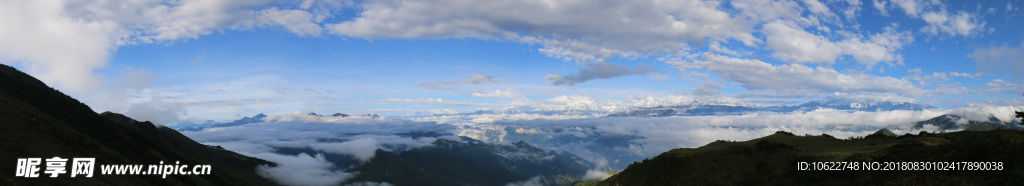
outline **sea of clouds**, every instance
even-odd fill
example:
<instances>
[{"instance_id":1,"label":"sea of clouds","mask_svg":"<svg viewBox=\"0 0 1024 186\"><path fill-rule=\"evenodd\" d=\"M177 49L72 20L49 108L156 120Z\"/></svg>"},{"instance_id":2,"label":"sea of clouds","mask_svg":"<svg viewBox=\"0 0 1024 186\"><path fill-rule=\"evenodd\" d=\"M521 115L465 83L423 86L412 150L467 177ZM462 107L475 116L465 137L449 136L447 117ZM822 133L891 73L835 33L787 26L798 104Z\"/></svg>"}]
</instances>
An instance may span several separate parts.
<instances>
[{"instance_id":1,"label":"sea of clouds","mask_svg":"<svg viewBox=\"0 0 1024 186\"><path fill-rule=\"evenodd\" d=\"M548 116L524 113L507 115L497 114L460 115L435 121L429 118L341 117L303 114L299 113L268 116L264 122L231 127L209 128L202 131L187 131L182 133L203 144L222 146L229 150L279 163L276 167L262 166L258 168L260 174L284 184L295 185L319 185L340 183L355 176L358 172L345 172L350 167L369 160L380 149L399 153L408 149L425 146L440 138L461 141L459 135L490 143L505 144L524 141L543 149L571 152L599 166L586 177L597 179L608 177L600 173L609 170L620 171L630 164L675 148L695 148L717 140L744 141L766 136L778 131L788 131L798 135L815 135L828 134L841 139L867 135L886 127L895 133L944 132L937 127L928 125L921 128L912 128L913 123L948 114L958 115L968 120L987 121L992 117L1002 121L1015 121L1013 111L1024 111L1024 107L1005 107L934 109L915 111L903 110L870 112L823 109L785 113L753 113L741 115L707 116L637 117ZM352 164L340 165L329 162L320 153L346 155L358 161ZM319 154L288 154L277 152L282 148L313 149Z\"/></svg>"}]
</instances>

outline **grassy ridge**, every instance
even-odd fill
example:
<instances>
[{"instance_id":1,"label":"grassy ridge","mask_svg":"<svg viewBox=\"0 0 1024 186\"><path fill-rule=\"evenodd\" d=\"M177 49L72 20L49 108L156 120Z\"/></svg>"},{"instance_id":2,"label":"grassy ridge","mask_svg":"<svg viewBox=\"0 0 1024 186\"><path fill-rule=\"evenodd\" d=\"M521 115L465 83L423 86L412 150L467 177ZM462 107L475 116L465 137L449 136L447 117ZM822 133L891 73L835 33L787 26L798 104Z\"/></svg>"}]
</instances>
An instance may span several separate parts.
<instances>
[{"instance_id":1,"label":"grassy ridge","mask_svg":"<svg viewBox=\"0 0 1024 186\"><path fill-rule=\"evenodd\" d=\"M1018 184L1024 181L1024 152L1024 131L1002 129L987 131L965 131L950 133L907 135L895 137L870 136L865 138L844 140L826 136L796 136L783 132L744 142L719 141L697 148L674 149L653 158L632 164L622 172L603 181L598 185L738 185L742 184L831 185L854 185L875 184L894 185L917 184L994 185ZM954 171L913 171L851 170L833 171L797 169L797 162L822 162L827 161L862 162L1003 162L1003 171L958 170Z\"/></svg>"}]
</instances>

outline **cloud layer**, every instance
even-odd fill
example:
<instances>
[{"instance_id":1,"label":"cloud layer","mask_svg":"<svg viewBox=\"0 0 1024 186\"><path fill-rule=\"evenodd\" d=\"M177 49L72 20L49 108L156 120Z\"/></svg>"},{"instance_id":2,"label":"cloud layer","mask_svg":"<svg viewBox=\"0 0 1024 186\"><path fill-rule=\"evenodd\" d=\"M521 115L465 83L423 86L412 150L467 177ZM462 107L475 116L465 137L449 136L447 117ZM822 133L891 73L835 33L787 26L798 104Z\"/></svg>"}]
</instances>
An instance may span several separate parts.
<instances>
[{"instance_id":1,"label":"cloud layer","mask_svg":"<svg viewBox=\"0 0 1024 186\"><path fill-rule=\"evenodd\" d=\"M734 39L749 43L756 42L751 34L752 26L742 19L735 18L720 9L720 3L701 1L632 1L628 2L614 1L587 2L577 1L488 1L484 2L447 0L421 1L390 0L369 2L359 5L362 10L361 16L350 21L325 26L334 33L343 36L372 39L403 38L407 39L426 38L474 38L502 40L539 44L545 46L539 51L553 57L569 60L589 61L620 56L627 57L677 51L684 48L686 42L703 42L705 38L714 38L719 40Z\"/></svg>"},{"instance_id":2,"label":"cloud layer","mask_svg":"<svg viewBox=\"0 0 1024 186\"><path fill-rule=\"evenodd\" d=\"M657 71L657 70L647 66L638 65L637 67L633 68L602 62L588 63L586 69L581 69L579 73L562 76L563 75L550 74L546 76L550 85L556 85L571 86L588 81L598 79L605 79L629 75L637 75Z\"/></svg>"},{"instance_id":3,"label":"cloud layer","mask_svg":"<svg viewBox=\"0 0 1024 186\"><path fill-rule=\"evenodd\" d=\"M977 64L978 71L989 73L1002 75L1007 74L1012 76L1016 82L1020 82L1024 81L1024 40L1017 47L1007 46L995 46L977 49L970 55Z\"/></svg>"},{"instance_id":4,"label":"cloud layer","mask_svg":"<svg viewBox=\"0 0 1024 186\"><path fill-rule=\"evenodd\" d=\"M915 134L921 131L942 132L938 127L929 125L919 129L914 129L911 123L930 119L945 114L955 114L974 121L987 121L990 116L1006 122L1014 121L1013 111L1024 110L1024 107L1016 107L984 107L913 111L903 110L871 112L822 109L803 112L781 113L755 113L743 115L719 116L629 117L608 117L577 119L515 119L511 118L493 121L488 124L467 125L460 128L459 135L471 137L479 140L498 143L523 140L543 148L560 149L565 150L612 169L621 169L633 161L651 157L675 148L695 148L717 140L744 141L772 134L777 131L788 131L800 135L816 135L827 134L840 138L845 138L868 135L882 128L887 128L898 134L911 133Z\"/></svg>"},{"instance_id":5,"label":"cloud layer","mask_svg":"<svg viewBox=\"0 0 1024 186\"><path fill-rule=\"evenodd\" d=\"M699 61L692 64L694 67L707 69L726 79L736 83L750 90L810 90L827 93L832 92L886 92L907 95L921 95L924 91L908 81L890 77L883 77L864 74L851 74L841 73L833 69L822 67L811 67L799 64L774 65L753 59L744 59L705 53L703 57L707 61Z\"/></svg>"},{"instance_id":6,"label":"cloud layer","mask_svg":"<svg viewBox=\"0 0 1024 186\"><path fill-rule=\"evenodd\" d=\"M283 148L298 149L310 149L318 152L349 156L361 162L365 162L374 156L376 150L402 151L427 145L439 138L460 140L449 134L455 127L451 125L395 119L359 117L324 116L295 113L297 114L273 115L264 119L268 122L221 128L209 128L203 131L184 131L183 134L201 143L221 146L227 149L246 155L277 162L278 166L274 167L264 166L258 167L258 173L281 183L291 185L329 185L341 183L359 173L345 171L350 165L337 165L326 161L323 154L283 154L278 150Z\"/></svg>"}]
</instances>

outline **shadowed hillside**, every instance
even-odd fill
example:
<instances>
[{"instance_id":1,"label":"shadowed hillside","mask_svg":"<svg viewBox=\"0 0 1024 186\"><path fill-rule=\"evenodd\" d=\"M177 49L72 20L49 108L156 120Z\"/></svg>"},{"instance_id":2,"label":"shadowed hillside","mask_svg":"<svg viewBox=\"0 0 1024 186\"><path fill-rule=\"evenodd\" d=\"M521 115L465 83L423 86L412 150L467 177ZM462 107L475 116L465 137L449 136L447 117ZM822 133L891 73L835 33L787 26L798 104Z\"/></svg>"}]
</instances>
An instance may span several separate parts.
<instances>
[{"instance_id":1,"label":"shadowed hillside","mask_svg":"<svg viewBox=\"0 0 1024 186\"><path fill-rule=\"evenodd\" d=\"M378 150L373 158L367 163L356 166L351 171L356 171L360 174L348 182L352 183L365 181L380 182L386 182L396 185L501 185L537 177L543 180L548 184L565 185L580 181L581 176L595 165L572 154L555 151L544 151L524 142L519 142L507 145L501 145L476 142L462 142L443 139L437 139L432 145L412 149L396 154L388 151Z\"/></svg>"},{"instance_id":2,"label":"shadowed hillside","mask_svg":"<svg viewBox=\"0 0 1024 186\"><path fill-rule=\"evenodd\" d=\"M42 82L7 65L0 65L0 131L0 162L0 175L4 175L0 185L273 185L271 181L257 175L254 170L258 164L272 164L263 160L245 156L219 148L202 145L169 128L155 125L149 122L140 122L116 113L97 114L84 104L48 86ZM57 178L50 178L40 172L40 178L27 178L15 177L16 159L34 157L52 158L56 156L63 158L86 157L95 157L94 178L70 178L68 174L62 174ZM161 161L173 164L176 160L188 165L209 164L212 168L211 175L168 175L166 179L156 175L101 175L99 169L102 164L157 164Z\"/></svg>"},{"instance_id":3,"label":"shadowed hillside","mask_svg":"<svg viewBox=\"0 0 1024 186\"><path fill-rule=\"evenodd\" d=\"M842 140L825 135L819 136L795 136L785 131L768 136L743 142L718 141L698 148L684 148L671 150L653 158L632 164L622 172L600 183L600 185L742 185L746 184L761 185L857 185L874 184L897 185L937 184L968 185L1013 185L1024 182L1024 158L1019 158L1024 152L1024 131L1000 129L987 131L967 131L934 134L923 132L917 136L908 134L897 137L887 137L883 135L872 135L865 138ZM1003 170L945 170L917 171L895 170L821 170L798 170L798 162L825 162L829 161L858 162L1002 162Z\"/></svg>"}]
</instances>

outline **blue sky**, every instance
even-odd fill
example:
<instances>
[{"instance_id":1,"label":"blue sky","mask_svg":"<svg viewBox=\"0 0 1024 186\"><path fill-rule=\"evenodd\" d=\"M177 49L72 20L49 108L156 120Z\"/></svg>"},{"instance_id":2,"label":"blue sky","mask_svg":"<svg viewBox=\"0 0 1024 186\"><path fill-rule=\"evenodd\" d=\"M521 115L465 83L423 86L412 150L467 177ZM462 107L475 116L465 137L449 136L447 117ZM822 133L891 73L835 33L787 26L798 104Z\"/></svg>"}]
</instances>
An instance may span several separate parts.
<instances>
[{"instance_id":1,"label":"blue sky","mask_svg":"<svg viewBox=\"0 0 1024 186\"><path fill-rule=\"evenodd\" d=\"M337 112L356 114L376 113L393 117L409 117L480 110L582 110L608 112L638 107L699 102L766 105L791 104L828 98L907 101L949 108L984 105L1017 106L1024 104L1019 93L1024 93L1024 67L1023 1L837 0L647 1L331 1L144 0L112 2L0 1L0 62L14 66L79 99L98 111L110 110L166 124L210 119L227 120L258 113Z\"/></svg>"}]
</instances>

